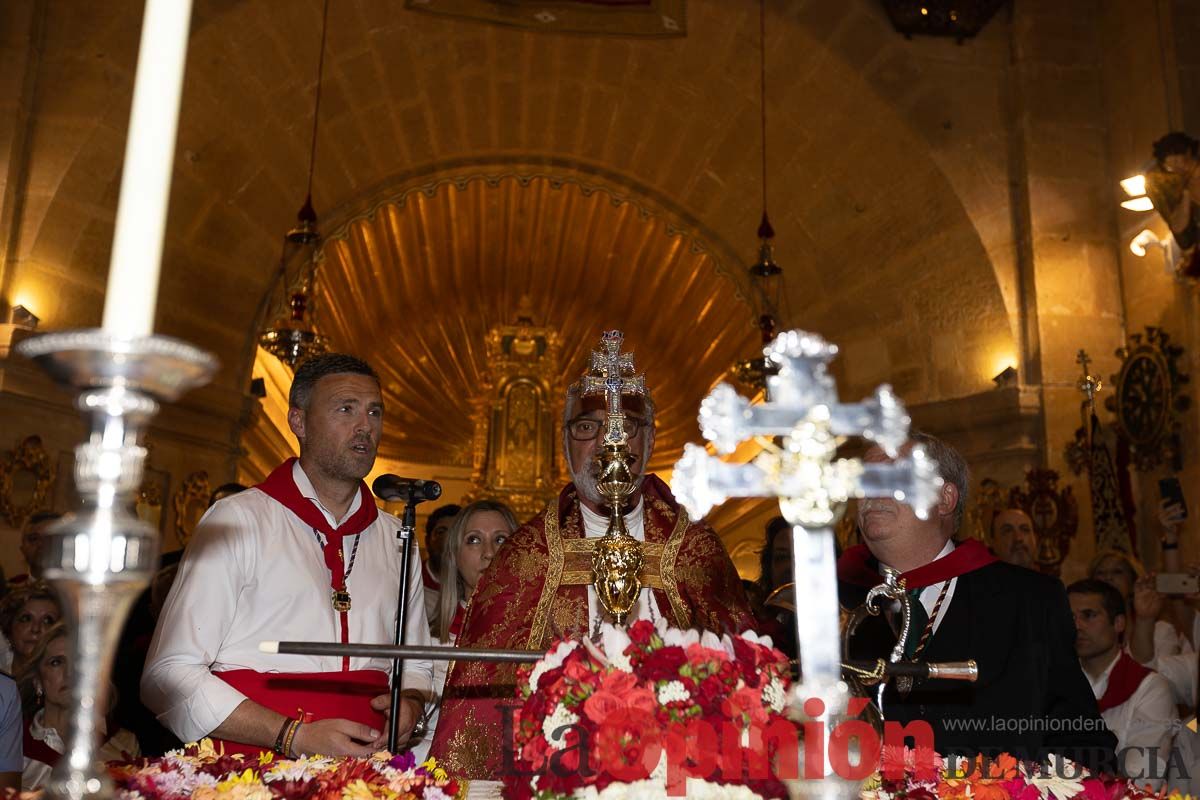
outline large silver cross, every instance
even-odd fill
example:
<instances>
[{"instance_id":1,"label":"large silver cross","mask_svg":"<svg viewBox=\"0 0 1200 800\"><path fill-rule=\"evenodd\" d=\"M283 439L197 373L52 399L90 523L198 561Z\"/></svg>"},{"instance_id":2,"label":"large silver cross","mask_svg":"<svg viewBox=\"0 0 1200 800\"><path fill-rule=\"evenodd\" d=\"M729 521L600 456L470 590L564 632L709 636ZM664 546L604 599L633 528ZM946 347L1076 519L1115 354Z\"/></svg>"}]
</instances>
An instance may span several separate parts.
<instances>
[{"instance_id":1,"label":"large silver cross","mask_svg":"<svg viewBox=\"0 0 1200 800\"><path fill-rule=\"evenodd\" d=\"M592 373L583 377L583 395L605 393L607 409L607 424L604 443L615 444L625 441L622 399L623 395L643 395L645 391L644 375L634 375L635 367L632 353L621 353L620 348L624 338L620 330L609 330L602 333L602 350L591 352L590 367Z\"/></svg>"},{"instance_id":2,"label":"large silver cross","mask_svg":"<svg viewBox=\"0 0 1200 800\"><path fill-rule=\"evenodd\" d=\"M879 388L872 399L856 404L841 404L827 366L838 350L819 336L799 331L781 333L763 352L780 370L768 380L768 402L754 407L726 384L718 385L702 403L700 417L702 433L720 452L732 452L741 441L753 437L782 437L782 444L764 438L762 452L749 464L726 464L696 445L686 445L670 482L675 496L697 519L729 497L778 496L782 514L792 525L794 583L798 597L803 591L804 611L795 615L803 683L796 686L795 698L819 697L844 707L845 685L840 683L842 658L832 525L850 497L889 497L908 504L924 519L938 498L943 482L934 463L918 445L907 455L899 454L909 435L910 417L887 385ZM853 434L878 444L893 460L886 464L834 458L839 443Z\"/></svg>"}]
</instances>

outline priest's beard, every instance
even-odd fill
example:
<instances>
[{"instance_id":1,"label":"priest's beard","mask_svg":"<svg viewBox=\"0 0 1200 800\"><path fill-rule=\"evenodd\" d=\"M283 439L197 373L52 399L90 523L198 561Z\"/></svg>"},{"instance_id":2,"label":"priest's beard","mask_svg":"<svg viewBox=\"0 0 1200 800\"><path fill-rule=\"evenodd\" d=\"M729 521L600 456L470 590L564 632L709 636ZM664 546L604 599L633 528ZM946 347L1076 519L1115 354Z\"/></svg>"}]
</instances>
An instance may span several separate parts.
<instances>
[{"instance_id":1,"label":"priest's beard","mask_svg":"<svg viewBox=\"0 0 1200 800\"><path fill-rule=\"evenodd\" d=\"M571 466L571 473L574 484L580 496L584 499L599 507L607 507L607 500L599 490L597 479L598 466L594 459L581 467ZM636 486L640 491L645 475L639 472L636 477Z\"/></svg>"}]
</instances>

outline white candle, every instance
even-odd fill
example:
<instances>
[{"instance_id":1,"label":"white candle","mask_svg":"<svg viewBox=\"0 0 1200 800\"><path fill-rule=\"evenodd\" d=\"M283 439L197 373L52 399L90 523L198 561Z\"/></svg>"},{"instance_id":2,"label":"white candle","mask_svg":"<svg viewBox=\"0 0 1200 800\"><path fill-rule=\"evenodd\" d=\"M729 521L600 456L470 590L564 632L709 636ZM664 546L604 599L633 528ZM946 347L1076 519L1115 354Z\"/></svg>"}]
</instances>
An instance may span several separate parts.
<instances>
[{"instance_id":1,"label":"white candle","mask_svg":"<svg viewBox=\"0 0 1200 800\"><path fill-rule=\"evenodd\" d=\"M192 0L146 0L132 104L103 317L104 330L122 336L140 336L152 333L175 147L178 118L189 31Z\"/></svg>"}]
</instances>

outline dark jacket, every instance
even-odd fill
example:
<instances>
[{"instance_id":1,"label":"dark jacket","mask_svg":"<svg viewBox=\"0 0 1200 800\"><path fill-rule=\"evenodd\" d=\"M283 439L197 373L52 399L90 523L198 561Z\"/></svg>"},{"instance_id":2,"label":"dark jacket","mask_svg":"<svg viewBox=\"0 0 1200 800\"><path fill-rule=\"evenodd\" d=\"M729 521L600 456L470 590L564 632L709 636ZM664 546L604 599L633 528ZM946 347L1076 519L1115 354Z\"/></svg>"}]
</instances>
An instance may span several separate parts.
<instances>
[{"instance_id":1,"label":"dark jacket","mask_svg":"<svg viewBox=\"0 0 1200 800\"><path fill-rule=\"evenodd\" d=\"M976 683L941 680L918 681L906 697L890 684L884 694L883 717L905 724L923 719L933 727L936 749L943 754L1008 753L1023 758L1042 758L1048 753L1062 754L1089 767L1104 767L1112 759L1117 741L1101 719L1095 698L1074 650L1075 627L1064 587L1056 580L1017 566L995 562L959 577L950 603L922 658L932 662L976 661L980 673ZM896 638L882 615L864 620L850 646L850 658L887 658ZM861 604L866 589L842 585L842 602L851 607Z\"/></svg>"}]
</instances>

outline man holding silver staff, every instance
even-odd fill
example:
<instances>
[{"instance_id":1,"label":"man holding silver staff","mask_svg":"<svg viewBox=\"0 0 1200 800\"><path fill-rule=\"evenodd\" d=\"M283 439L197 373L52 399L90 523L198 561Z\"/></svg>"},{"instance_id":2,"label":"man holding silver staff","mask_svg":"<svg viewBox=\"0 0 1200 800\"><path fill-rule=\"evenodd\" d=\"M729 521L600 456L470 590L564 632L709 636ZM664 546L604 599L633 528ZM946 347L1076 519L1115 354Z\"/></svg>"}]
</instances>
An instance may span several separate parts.
<instances>
[{"instance_id":1,"label":"man holding silver staff","mask_svg":"<svg viewBox=\"0 0 1200 800\"><path fill-rule=\"evenodd\" d=\"M373 466L382 431L383 407L378 377L369 365L349 355L329 354L310 359L299 367L290 391L288 424L300 443L300 458L287 460L259 486L216 503L198 524L155 632L142 681L142 697L161 722L185 742L208 736L223 740L226 752L367 756L386 742L390 659L328 656L270 656L259 652L260 641L281 639L390 644L394 633L401 559L395 535L401 520L379 511L363 479ZM405 660L398 729L402 745L410 736L431 690L432 666L428 660ZM419 558L410 558L405 642L412 645L429 645Z\"/></svg>"},{"instance_id":2,"label":"man holding silver staff","mask_svg":"<svg viewBox=\"0 0 1200 800\"><path fill-rule=\"evenodd\" d=\"M909 506L882 497L859 501L858 522L865 544L848 549L837 564L843 606L860 606L868 590L892 573L903 579L911 597L912 619L903 651L907 660L938 662L976 661L979 673L977 682L900 679L886 687L883 702L884 717L906 725L919 719L931 724L938 752L963 755L1009 753L1020 758L1039 759L1053 753L1064 755L1090 766L1111 765L1116 741L1101 719L1095 699L1074 652L1075 631L1065 590L1052 578L998 561L979 541L969 540L956 547L951 539L960 527L969 485L969 467L956 450L930 435L913 433L901 453L907 453L918 442L938 465L944 484L927 520L920 520ZM848 657L855 659L887 658L898 638L883 615L866 618L851 641ZM870 448L863 461L888 461L880 448Z\"/></svg>"}]
</instances>

